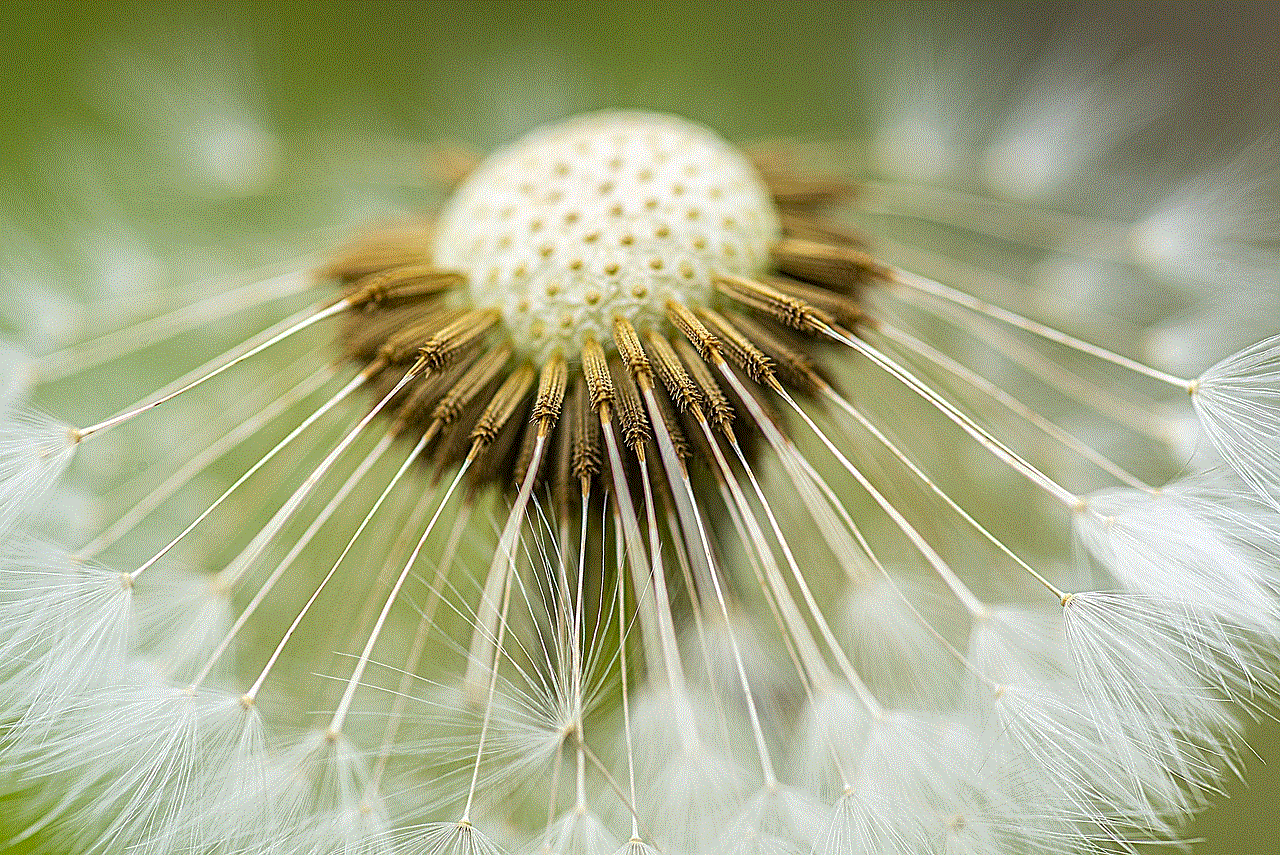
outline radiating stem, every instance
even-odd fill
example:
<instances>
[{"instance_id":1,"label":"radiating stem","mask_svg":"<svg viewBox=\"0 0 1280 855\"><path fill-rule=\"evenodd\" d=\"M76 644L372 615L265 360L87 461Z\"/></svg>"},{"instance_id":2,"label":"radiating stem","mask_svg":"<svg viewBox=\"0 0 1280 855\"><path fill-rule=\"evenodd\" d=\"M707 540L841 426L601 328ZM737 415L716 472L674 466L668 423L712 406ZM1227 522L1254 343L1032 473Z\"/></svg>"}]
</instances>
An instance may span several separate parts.
<instances>
[{"instance_id":1,"label":"radiating stem","mask_svg":"<svg viewBox=\"0 0 1280 855\"><path fill-rule=\"evenodd\" d=\"M895 284L938 297L1060 345L1076 350L1101 360L1191 393L1196 389L1194 381L1164 372L1013 312L926 277L894 267L891 281Z\"/></svg>"},{"instance_id":2,"label":"radiating stem","mask_svg":"<svg viewBox=\"0 0 1280 855\"><path fill-rule=\"evenodd\" d=\"M177 388L141 402L110 418L87 427L74 429L73 436L77 441L83 441L91 436L122 424L197 387L277 343L321 321L345 311L350 305L345 301L341 301L320 309L308 309L278 324L264 333L265 339L247 348L243 345L214 360L207 370Z\"/></svg>"}]
</instances>

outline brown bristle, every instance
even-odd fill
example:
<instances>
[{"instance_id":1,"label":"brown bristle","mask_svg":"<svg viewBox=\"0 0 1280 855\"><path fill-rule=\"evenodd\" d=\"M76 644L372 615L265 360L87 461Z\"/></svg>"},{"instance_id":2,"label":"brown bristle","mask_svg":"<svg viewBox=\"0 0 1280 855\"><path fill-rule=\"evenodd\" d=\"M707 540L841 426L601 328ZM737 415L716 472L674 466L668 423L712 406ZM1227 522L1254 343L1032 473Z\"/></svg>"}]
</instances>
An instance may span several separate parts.
<instances>
[{"instance_id":1,"label":"brown bristle","mask_svg":"<svg viewBox=\"0 0 1280 855\"><path fill-rule=\"evenodd\" d=\"M613 404L615 392L605 353L603 349L595 339L588 336L583 342L582 353L582 366L592 408L598 410Z\"/></svg>"},{"instance_id":2,"label":"brown bristle","mask_svg":"<svg viewBox=\"0 0 1280 855\"><path fill-rule=\"evenodd\" d=\"M473 449L471 438L471 427L477 423L500 384L500 380L493 380L481 388L478 393L467 401L447 431L443 431L431 454L431 460L434 470L434 479L439 480L448 469L461 463ZM508 486L505 480L502 485L504 488Z\"/></svg>"},{"instance_id":3,"label":"brown bristle","mask_svg":"<svg viewBox=\"0 0 1280 855\"><path fill-rule=\"evenodd\" d=\"M573 475L581 481L590 479L599 475L601 468L600 425L591 408L586 386L580 383L575 388L576 394L572 414L571 470Z\"/></svg>"},{"instance_id":4,"label":"brown bristle","mask_svg":"<svg viewBox=\"0 0 1280 855\"><path fill-rule=\"evenodd\" d=\"M540 423L544 426L554 425L560 417L568 380L568 368L566 360L562 354L557 353L551 357L543 367L540 375L538 390L530 421Z\"/></svg>"},{"instance_id":5,"label":"brown bristle","mask_svg":"<svg viewBox=\"0 0 1280 855\"><path fill-rule=\"evenodd\" d=\"M539 429L536 423L530 423L523 426L520 439L519 447L510 476L510 484L511 488L517 488L522 484L530 469L537 444L540 438L545 441L547 435Z\"/></svg>"},{"instance_id":6,"label":"brown bristle","mask_svg":"<svg viewBox=\"0 0 1280 855\"><path fill-rule=\"evenodd\" d=\"M744 310L726 314L710 306L670 301L665 308L668 327L637 328L623 316L614 317L607 341L584 336L579 350L516 364L517 349L501 327L501 311L469 305L464 276L432 265L424 250L427 231L381 232L353 247L323 272L340 280L347 305L341 342L348 357L370 363L371 392L387 395L410 364L423 369L390 404L398 407L395 431L431 440L425 456L440 472L471 458L470 485L474 491L488 484L511 490L528 475L539 439L545 442L536 483L548 485L557 513L576 511L580 497L619 478L605 467L600 420L617 418L621 442L642 461L656 430L666 430L681 461L703 461L704 427L750 451L756 432L734 433L739 392L722 385L721 370L739 372L762 386L813 397L826 385L813 354L820 342L804 338L853 327L863 318L856 296L862 283L889 270L863 251L865 240L853 230L826 221L809 209L849 190L843 181L797 180L776 174L772 186L779 198L783 236L772 249L775 269L759 276L713 275L712 286L721 301ZM751 395L768 408L768 392L750 385ZM638 476L628 455L621 478ZM658 491L666 490L665 477L654 478Z\"/></svg>"},{"instance_id":7,"label":"brown bristle","mask_svg":"<svg viewBox=\"0 0 1280 855\"><path fill-rule=\"evenodd\" d=\"M792 146L780 146L774 144L758 146L750 153L750 157L765 183L776 204L784 210L793 209L807 213L814 209L826 207L851 198L857 190L857 184L850 179L837 175L807 176L795 167L797 153Z\"/></svg>"},{"instance_id":8,"label":"brown bristle","mask_svg":"<svg viewBox=\"0 0 1280 855\"><path fill-rule=\"evenodd\" d=\"M431 325L428 329L432 331L461 316L461 310L443 308L433 303L429 305L412 305L368 313L352 313L346 317L341 336L341 345L347 356L359 360L374 359L391 340L405 330L428 320ZM416 355L416 346L410 345L408 355L398 361L406 361Z\"/></svg>"},{"instance_id":9,"label":"brown bristle","mask_svg":"<svg viewBox=\"0 0 1280 855\"><path fill-rule=\"evenodd\" d=\"M681 416L683 425L688 429L684 431L685 441L688 447L689 458L692 462L701 461L709 461L715 459L710 443L716 440L715 436L708 437L702 426L708 423L705 419L701 422L689 416ZM714 472L717 468L713 466L708 468Z\"/></svg>"},{"instance_id":10,"label":"brown bristle","mask_svg":"<svg viewBox=\"0 0 1280 855\"><path fill-rule=\"evenodd\" d=\"M806 212L825 207L847 200L853 196L857 188L855 183L839 177L831 177L807 179L774 174L764 176L772 196L780 208Z\"/></svg>"},{"instance_id":11,"label":"brown bristle","mask_svg":"<svg viewBox=\"0 0 1280 855\"><path fill-rule=\"evenodd\" d=\"M448 425L454 422L483 389L490 385L503 369L511 356L512 350L510 345L504 344L480 356L437 403L431 414L431 419L444 425Z\"/></svg>"},{"instance_id":12,"label":"brown bristle","mask_svg":"<svg viewBox=\"0 0 1280 855\"><path fill-rule=\"evenodd\" d=\"M419 351L421 357L429 368L436 369L445 364L467 345L485 335L500 319L500 313L496 309L473 310L434 333L420 346Z\"/></svg>"},{"instance_id":13,"label":"brown bristle","mask_svg":"<svg viewBox=\"0 0 1280 855\"><path fill-rule=\"evenodd\" d=\"M584 384L579 377L571 377L565 404L565 414L555 429L552 442L552 465L548 470L554 509L560 519L566 520L571 510L570 504L574 494L571 483L577 479L580 491L590 490L590 480L584 483L573 470L573 450L579 415L579 408L586 408Z\"/></svg>"},{"instance_id":14,"label":"brown bristle","mask_svg":"<svg viewBox=\"0 0 1280 855\"><path fill-rule=\"evenodd\" d=\"M764 385L773 385L777 383L770 360L724 317L713 310L703 309L697 314L721 341L723 350L735 364L742 368L754 382Z\"/></svg>"},{"instance_id":15,"label":"brown bristle","mask_svg":"<svg viewBox=\"0 0 1280 855\"><path fill-rule=\"evenodd\" d=\"M391 364L402 364L412 362L418 358L424 345L431 341L438 333L463 320L469 314L462 310L452 309L425 312L414 306L413 321L384 335L381 347L376 354ZM399 313L393 312L374 319L377 325L370 328L370 334L381 334L388 323L399 320ZM429 367L436 368L444 363L438 363Z\"/></svg>"},{"instance_id":16,"label":"brown bristle","mask_svg":"<svg viewBox=\"0 0 1280 855\"><path fill-rule=\"evenodd\" d=\"M522 362L503 382L492 398L471 432L470 439L475 446L483 446L492 442L496 437L499 430L510 420L516 409L531 389L535 381L536 373L530 364Z\"/></svg>"},{"instance_id":17,"label":"brown bristle","mask_svg":"<svg viewBox=\"0 0 1280 855\"><path fill-rule=\"evenodd\" d=\"M664 395L658 394L653 396L656 401L662 423L661 427L655 426L655 430L664 428L668 434L677 457L685 465L690 458L691 449L680 421L679 415L674 408L670 399Z\"/></svg>"},{"instance_id":18,"label":"brown bristle","mask_svg":"<svg viewBox=\"0 0 1280 855\"><path fill-rule=\"evenodd\" d=\"M669 320L690 342L705 361L714 363L720 348L719 341L689 307L673 301L667 304L667 315Z\"/></svg>"},{"instance_id":19,"label":"brown bristle","mask_svg":"<svg viewBox=\"0 0 1280 855\"><path fill-rule=\"evenodd\" d=\"M400 267L374 273L354 281L347 288L347 299L353 306L362 307L367 311L385 308L438 295L465 282L465 278L457 272L441 270L430 265L423 264Z\"/></svg>"},{"instance_id":20,"label":"brown bristle","mask_svg":"<svg viewBox=\"0 0 1280 855\"><path fill-rule=\"evenodd\" d=\"M865 235L855 229L815 217L784 211L780 215L780 222L784 236L819 242L846 246L864 250L870 248L870 241Z\"/></svg>"},{"instance_id":21,"label":"brown bristle","mask_svg":"<svg viewBox=\"0 0 1280 855\"><path fill-rule=\"evenodd\" d=\"M670 342L653 331L649 331L646 337L649 352L656 374L680 413L700 407L701 402L697 386L685 370Z\"/></svg>"},{"instance_id":22,"label":"brown bristle","mask_svg":"<svg viewBox=\"0 0 1280 855\"><path fill-rule=\"evenodd\" d=\"M614 320L613 331L613 339L620 355L631 375L642 390L652 383L652 368L635 329L631 323L623 318L619 317Z\"/></svg>"},{"instance_id":23,"label":"brown bristle","mask_svg":"<svg viewBox=\"0 0 1280 855\"><path fill-rule=\"evenodd\" d=\"M474 462L470 475L470 494L475 495L482 491L495 487L506 489L518 486L513 477L517 464L521 440L529 431L527 422L522 418L508 417L497 426L493 439L486 443L474 441L468 454ZM512 415L524 411L532 402L532 381L525 395L517 399L511 409Z\"/></svg>"},{"instance_id":24,"label":"brown bristle","mask_svg":"<svg viewBox=\"0 0 1280 855\"><path fill-rule=\"evenodd\" d=\"M766 314L788 327L812 334L817 334L831 327L833 320L823 311L796 297L778 290L767 283L736 276L721 275L713 278L713 283L717 290L744 305Z\"/></svg>"},{"instance_id":25,"label":"brown bristle","mask_svg":"<svg viewBox=\"0 0 1280 855\"><path fill-rule=\"evenodd\" d=\"M728 320L770 359L771 363L784 385L791 387L805 395L815 395L825 384L818 372L816 362L802 351L792 346L765 325L741 314L734 313L729 315ZM779 329L777 333L785 332Z\"/></svg>"},{"instance_id":26,"label":"brown bristle","mask_svg":"<svg viewBox=\"0 0 1280 855\"><path fill-rule=\"evenodd\" d=\"M374 232L354 242L319 271L320 277L337 279L348 285L360 279L392 269L430 265L431 261L430 245L431 237L428 228L392 227Z\"/></svg>"},{"instance_id":27,"label":"brown bristle","mask_svg":"<svg viewBox=\"0 0 1280 855\"><path fill-rule=\"evenodd\" d=\"M707 408L707 417L715 427L728 436L732 436L732 425L734 417L733 409L711 372L707 364L690 344L681 340L677 346L683 362L690 376L697 385Z\"/></svg>"},{"instance_id":28,"label":"brown bristle","mask_svg":"<svg viewBox=\"0 0 1280 855\"><path fill-rule=\"evenodd\" d=\"M619 359L611 360L611 369L614 379L618 417L622 427L624 443L636 454L642 456L644 447L650 437L648 420L645 414L643 402L632 373Z\"/></svg>"},{"instance_id":29,"label":"brown bristle","mask_svg":"<svg viewBox=\"0 0 1280 855\"><path fill-rule=\"evenodd\" d=\"M822 310L840 325L851 326L857 323L863 315L862 307L856 300L845 294L785 276L765 276L758 280L778 291L810 304Z\"/></svg>"},{"instance_id":30,"label":"brown bristle","mask_svg":"<svg viewBox=\"0 0 1280 855\"><path fill-rule=\"evenodd\" d=\"M774 245L771 253L775 262L784 273L806 281L814 282L850 294L869 281L890 279L892 271L889 267L862 250L794 238L783 238Z\"/></svg>"},{"instance_id":31,"label":"brown bristle","mask_svg":"<svg viewBox=\"0 0 1280 855\"><path fill-rule=\"evenodd\" d=\"M443 371L422 376L406 387L401 396L396 418L400 431L406 430L412 425L430 429L432 410L462 382L477 360L473 357L469 359L460 359ZM383 372L389 380L395 380L394 372Z\"/></svg>"}]
</instances>

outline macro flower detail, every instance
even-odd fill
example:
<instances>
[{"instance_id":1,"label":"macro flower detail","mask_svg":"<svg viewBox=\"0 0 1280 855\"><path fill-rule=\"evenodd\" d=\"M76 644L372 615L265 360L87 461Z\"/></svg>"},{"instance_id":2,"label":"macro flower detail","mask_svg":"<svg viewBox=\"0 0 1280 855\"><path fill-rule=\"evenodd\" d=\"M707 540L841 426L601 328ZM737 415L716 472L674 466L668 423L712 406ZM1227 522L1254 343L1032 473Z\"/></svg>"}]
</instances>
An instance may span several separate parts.
<instances>
[{"instance_id":1,"label":"macro flower detail","mask_svg":"<svg viewBox=\"0 0 1280 855\"><path fill-rule=\"evenodd\" d=\"M178 347L159 360L196 366L114 413L71 427L14 402L0 431L0 760L27 813L21 835L73 852L236 853L1087 853L1172 841L1233 767L1244 716L1266 714L1279 686L1280 340L1265 340L1191 378L1169 373L901 264L857 223L859 181L811 174L778 152L741 153L704 127L669 115L607 111L548 125L469 167L437 215L374 232L326 258L33 362L34 398L87 379L109 385L112 367L210 323L241 342L207 359ZM113 511L85 543L54 543L41 519L64 478L84 478ZM1138 394L1192 411L1221 462L1189 474L1170 446L1176 420ZM150 462L132 481L84 459L97 448ZM1014 242L1021 207L990 201L995 237ZM276 319L246 333L244 314Z\"/></svg>"},{"instance_id":2,"label":"macro flower detail","mask_svg":"<svg viewBox=\"0 0 1280 855\"><path fill-rule=\"evenodd\" d=\"M707 303L712 293L712 275L755 275L763 271L778 228L777 217L765 187L746 158L698 126L632 113L624 118L591 116L552 127L489 159L458 189L438 219L432 263L465 274L471 304L498 308L513 343L528 352L532 341L544 358L558 345L568 353L579 349L586 334L602 342L611 338L614 314L624 314L633 326L644 327L664 319L668 299Z\"/></svg>"}]
</instances>

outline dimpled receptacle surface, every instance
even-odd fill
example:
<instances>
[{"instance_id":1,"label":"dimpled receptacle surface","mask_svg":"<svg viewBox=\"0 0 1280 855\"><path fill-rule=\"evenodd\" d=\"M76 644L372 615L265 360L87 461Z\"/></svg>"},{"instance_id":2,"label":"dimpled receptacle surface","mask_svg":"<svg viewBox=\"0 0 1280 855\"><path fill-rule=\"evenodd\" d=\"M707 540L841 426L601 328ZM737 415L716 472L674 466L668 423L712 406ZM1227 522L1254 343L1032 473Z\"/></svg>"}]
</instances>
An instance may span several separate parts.
<instances>
[{"instance_id":1,"label":"dimpled receptacle surface","mask_svg":"<svg viewBox=\"0 0 1280 855\"><path fill-rule=\"evenodd\" d=\"M761 272L779 228L775 207L758 174L744 156L707 129L673 116L613 111L583 116L541 129L489 157L458 190L440 217L434 248L436 264L465 273L473 305L498 309L515 346L527 355L542 359L559 349L573 359L586 335L608 344L614 316L623 316L640 328L661 322L669 299L703 305L711 296L713 273L749 275Z\"/></svg>"}]
</instances>

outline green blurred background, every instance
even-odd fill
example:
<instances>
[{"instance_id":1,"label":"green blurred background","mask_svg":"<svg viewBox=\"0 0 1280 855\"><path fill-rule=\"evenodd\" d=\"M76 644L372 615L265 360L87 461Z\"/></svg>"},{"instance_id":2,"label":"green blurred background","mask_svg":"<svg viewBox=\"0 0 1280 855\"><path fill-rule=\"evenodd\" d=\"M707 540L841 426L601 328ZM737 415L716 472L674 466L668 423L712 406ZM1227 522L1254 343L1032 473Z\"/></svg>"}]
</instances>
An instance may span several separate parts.
<instances>
[{"instance_id":1,"label":"green blurred background","mask_svg":"<svg viewBox=\"0 0 1280 855\"><path fill-rule=\"evenodd\" d=\"M959 58L969 91L956 93L980 124L1015 107L1038 60L1051 51L1131 59L1175 74L1183 93L1177 127L1187 149L1229 154L1233 144L1280 125L1279 4L958 5L799 3L514 3L92 4L0 3L0 221L7 259L44 272L53 293L93 290L94 246L105 233L125 233L179 275L199 273L205 251L225 259L310 235L340 233L350 222L412 206L426 183L418 168L422 146L447 137L485 148L551 119L592 108L632 106L683 113L737 139L784 137L856 141L869 137L889 74L921 56ZM1245 778L1190 831L1202 855L1280 852L1272 830L1272 806L1280 802L1280 731L1272 725L1252 732L1254 753L1244 758ZM221 163L200 161L183 142L184 122L224 122L221 132L260 158L261 183L223 174ZM16 336L33 319L10 306L5 322ZM25 341L38 350L43 323Z\"/></svg>"}]
</instances>

